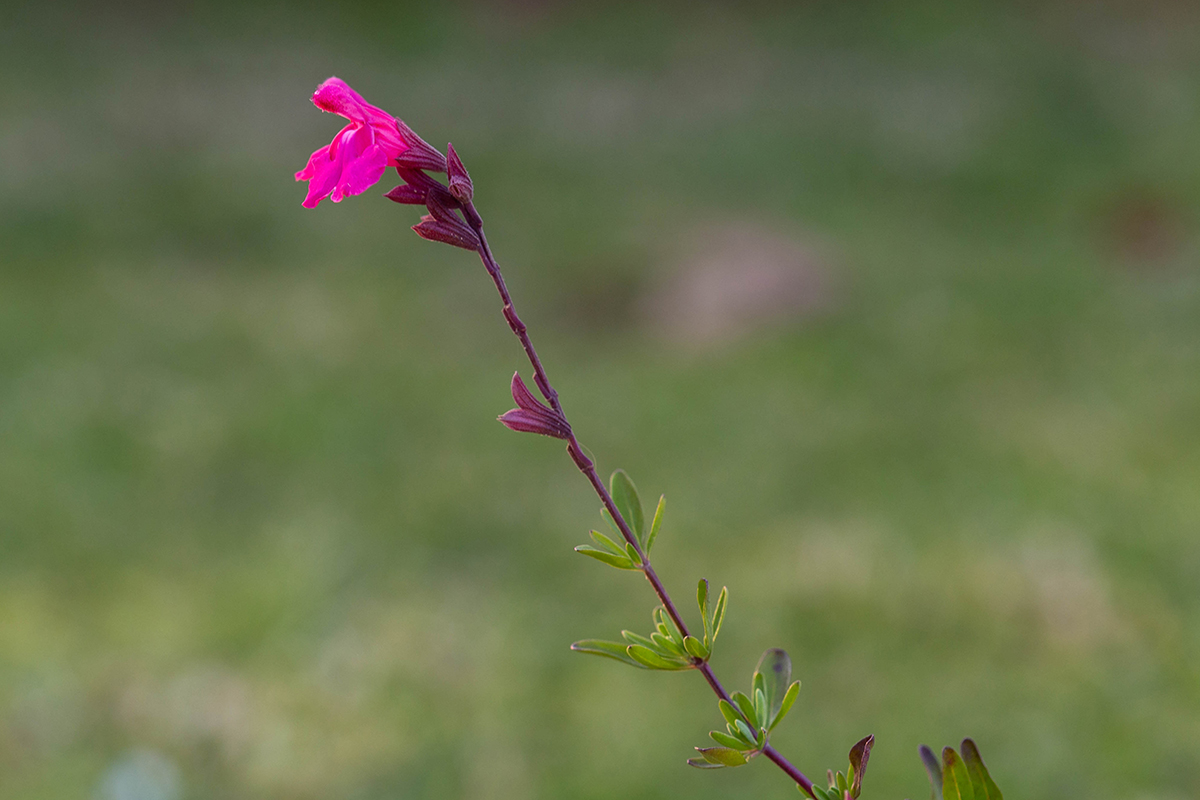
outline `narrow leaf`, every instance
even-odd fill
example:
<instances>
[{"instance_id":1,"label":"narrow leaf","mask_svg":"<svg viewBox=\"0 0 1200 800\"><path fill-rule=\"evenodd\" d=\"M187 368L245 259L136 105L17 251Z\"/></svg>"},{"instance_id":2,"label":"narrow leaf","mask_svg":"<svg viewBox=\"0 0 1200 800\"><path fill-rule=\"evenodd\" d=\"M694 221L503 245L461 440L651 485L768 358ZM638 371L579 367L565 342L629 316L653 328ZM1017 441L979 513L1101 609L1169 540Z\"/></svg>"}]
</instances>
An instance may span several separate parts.
<instances>
[{"instance_id":1,"label":"narrow leaf","mask_svg":"<svg viewBox=\"0 0 1200 800\"><path fill-rule=\"evenodd\" d=\"M768 712L768 708L766 696L761 688L756 688L754 694L754 705L756 718L761 721L765 721L769 719Z\"/></svg>"},{"instance_id":2,"label":"narrow leaf","mask_svg":"<svg viewBox=\"0 0 1200 800\"><path fill-rule=\"evenodd\" d=\"M765 651L756 668L756 675L762 675L769 715L766 719L771 720L777 715L782 704L783 698L791 682L791 676L792 668L790 658L784 649L773 648Z\"/></svg>"},{"instance_id":3,"label":"narrow leaf","mask_svg":"<svg viewBox=\"0 0 1200 800\"><path fill-rule=\"evenodd\" d=\"M576 552L580 553L620 569L635 569L628 556L618 555L586 545L581 545L574 548Z\"/></svg>"},{"instance_id":4,"label":"narrow leaf","mask_svg":"<svg viewBox=\"0 0 1200 800\"><path fill-rule=\"evenodd\" d=\"M701 578L698 583L697 590L697 601L704 623L705 634L707 637L708 631L708 590L709 588L707 579Z\"/></svg>"},{"instance_id":5,"label":"narrow leaf","mask_svg":"<svg viewBox=\"0 0 1200 800\"><path fill-rule=\"evenodd\" d=\"M789 687L781 703L780 708L771 723L770 729L773 729L787 714L796 700L801 686L800 681L795 681Z\"/></svg>"},{"instance_id":6,"label":"narrow leaf","mask_svg":"<svg viewBox=\"0 0 1200 800\"><path fill-rule=\"evenodd\" d=\"M734 725L740 716L737 711L731 703L723 699L719 699L719 708L722 715L730 725Z\"/></svg>"},{"instance_id":7,"label":"narrow leaf","mask_svg":"<svg viewBox=\"0 0 1200 800\"><path fill-rule=\"evenodd\" d=\"M628 475L624 470L617 469L610 478L610 489L615 505L638 539L645 550L645 530L642 506L635 487Z\"/></svg>"},{"instance_id":8,"label":"narrow leaf","mask_svg":"<svg viewBox=\"0 0 1200 800\"><path fill-rule=\"evenodd\" d=\"M606 508L601 508L601 514L606 523L610 528L616 539L624 541L624 535L616 522Z\"/></svg>"},{"instance_id":9,"label":"narrow leaf","mask_svg":"<svg viewBox=\"0 0 1200 800\"><path fill-rule=\"evenodd\" d=\"M665 495L661 495L652 521L650 531L645 544L645 549L648 555L653 546L659 531L661 525L665 504Z\"/></svg>"},{"instance_id":10,"label":"narrow leaf","mask_svg":"<svg viewBox=\"0 0 1200 800\"><path fill-rule=\"evenodd\" d=\"M747 762L745 756L739 751L733 748L725 747L721 747L701 748L697 747L696 750L701 753L705 760L715 764L732 767L744 765Z\"/></svg>"},{"instance_id":11,"label":"narrow leaf","mask_svg":"<svg viewBox=\"0 0 1200 800\"><path fill-rule=\"evenodd\" d=\"M932 796L933 800L939 800L942 792L942 769L941 762L933 751L926 745L921 745L919 749L919 753L931 783L932 787Z\"/></svg>"},{"instance_id":12,"label":"narrow leaf","mask_svg":"<svg viewBox=\"0 0 1200 800\"><path fill-rule=\"evenodd\" d=\"M676 643L668 637L656 632L651 634L651 638L658 649L673 656L683 658L687 658L687 652L683 647Z\"/></svg>"},{"instance_id":13,"label":"narrow leaf","mask_svg":"<svg viewBox=\"0 0 1200 800\"><path fill-rule=\"evenodd\" d=\"M709 733L711 738L720 745L736 749L741 749L745 747L742 740L726 733L714 730Z\"/></svg>"},{"instance_id":14,"label":"narrow leaf","mask_svg":"<svg viewBox=\"0 0 1200 800\"><path fill-rule=\"evenodd\" d=\"M626 651L626 646L618 643L599 640L582 640L572 644L570 648L574 651L596 655L614 659L638 668L645 669L644 665L631 658Z\"/></svg>"},{"instance_id":15,"label":"narrow leaf","mask_svg":"<svg viewBox=\"0 0 1200 800\"><path fill-rule=\"evenodd\" d=\"M967 768L975 795L975 800L1002 800L1002 794L990 776L975 744L972 739L966 738L961 743L962 758Z\"/></svg>"},{"instance_id":16,"label":"narrow leaf","mask_svg":"<svg viewBox=\"0 0 1200 800\"><path fill-rule=\"evenodd\" d=\"M603 548L618 555L626 555L625 549L610 538L598 531L593 530L589 533L594 541Z\"/></svg>"},{"instance_id":17,"label":"narrow leaf","mask_svg":"<svg viewBox=\"0 0 1200 800\"><path fill-rule=\"evenodd\" d=\"M757 728L759 724L755 712L752 701L743 693L739 691L734 691L731 696L735 704L741 712L744 718L752 727ZM754 738L752 734L751 738Z\"/></svg>"},{"instance_id":18,"label":"narrow leaf","mask_svg":"<svg viewBox=\"0 0 1200 800\"><path fill-rule=\"evenodd\" d=\"M953 748L945 747L942 753L942 790L943 800L975 800L974 793L966 766Z\"/></svg>"},{"instance_id":19,"label":"narrow leaf","mask_svg":"<svg viewBox=\"0 0 1200 800\"><path fill-rule=\"evenodd\" d=\"M695 637L689 635L684 638L684 648L689 654L698 659L705 660L709 657L710 653L701 641Z\"/></svg>"},{"instance_id":20,"label":"narrow leaf","mask_svg":"<svg viewBox=\"0 0 1200 800\"><path fill-rule=\"evenodd\" d=\"M627 543L625 549L628 557L632 564L639 566L642 564L642 560L636 549L632 543Z\"/></svg>"},{"instance_id":21,"label":"narrow leaf","mask_svg":"<svg viewBox=\"0 0 1200 800\"><path fill-rule=\"evenodd\" d=\"M715 642L725 615L728 594L727 587L723 587L721 592L718 597L714 610L711 625L712 631L710 645Z\"/></svg>"},{"instance_id":22,"label":"narrow leaf","mask_svg":"<svg viewBox=\"0 0 1200 800\"><path fill-rule=\"evenodd\" d=\"M692 758L687 760L687 764L690 766L701 769L717 769L724 768L725 765L712 763L702 758Z\"/></svg>"},{"instance_id":23,"label":"narrow leaf","mask_svg":"<svg viewBox=\"0 0 1200 800\"><path fill-rule=\"evenodd\" d=\"M654 642L650 639L628 630L622 630L622 635L629 644L638 644L653 649L654 647Z\"/></svg>"},{"instance_id":24,"label":"narrow leaf","mask_svg":"<svg viewBox=\"0 0 1200 800\"><path fill-rule=\"evenodd\" d=\"M679 670L689 668L690 664L667 659L647 647L635 644L626 646L626 651L630 657L650 669L663 670Z\"/></svg>"},{"instance_id":25,"label":"narrow leaf","mask_svg":"<svg viewBox=\"0 0 1200 800\"><path fill-rule=\"evenodd\" d=\"M747 723L743 719L738 719L736 723L736 728L744 739L753 746L757 746L757 737L755 733Z\"/></svg>"},{"instance_id":26,"label":"narrow leaf","mask_svg":"<svg viewBox=\"0 0 1200 800\"><path fill-rule=\"evenodd\" d=\"M850 751L849 758L852 779L850 789L851 796L855 799L859 797L863 777L874 741L873 735L868 735L854 745Z\"/></svg>"}]
</instances>

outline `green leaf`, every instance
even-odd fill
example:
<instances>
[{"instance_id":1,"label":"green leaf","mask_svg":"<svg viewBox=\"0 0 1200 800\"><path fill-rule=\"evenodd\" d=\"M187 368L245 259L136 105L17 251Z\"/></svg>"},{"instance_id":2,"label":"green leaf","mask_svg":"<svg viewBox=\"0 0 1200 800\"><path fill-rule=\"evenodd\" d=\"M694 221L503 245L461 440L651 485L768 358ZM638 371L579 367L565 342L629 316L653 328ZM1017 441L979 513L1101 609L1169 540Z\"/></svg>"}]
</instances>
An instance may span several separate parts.
<instances>
[{"instance_id":1,"label":"green leaf","mask_svg":"<svg viewBox=\"0 0 1200 800\"><path fill-rule=\"evenodd\" d=\"M719 708L722 715L730 725L734 725L740 716L737 711L731 703L723 699L719 699Z\"/></svg>"},{"instance_id":2,"label":"green leaf","mask_svg":"<svg viewBox=\"0 0 1200 800\"><path fill-rule=\"evenodd\" d=\"M642 565L642 560L636 549L632 543L626 543L625 551L628 557L633 565L638 566Z\"/></svg>"},{"instance_id":3,"label":"green leaf","mask_svg":"<svg viewBox=\"0 0 1200 800\"><path fill-rule=\"evenodd\" d=\"M592 530L590 534L592 538L600 547L618 555L625 555L626 551L624 547L598 531Z\"/></svg>"},{"instance_id":4,"label":"green leaf","mask_svg":"<svg viewBox=\"0 0 1200 800\"><path fill-rule=\"evenodd\" d=\"M682 647L682 636L661 605L654 610L653 617L658 631L678 644Z\"/></svg>"},{"instance_id":5,"label":"green leaf","mask_svg":"<svg viewBox=\"0 0 1200 800\"><path fill-rule=\"evenodd\" d=\"M636 644L626 646L626 651L631 658L650 669L663 670L678 670L690 668L690 663L683 663L663 657L649 648Z\"/></svg>"},{"instance_id":6,"label":"green leaf","mask_svg":"<svg viewBox=\"0 0 1200 800\"><path fill-rule=\"evenodd\" d=\"M660 528L665 507L665 495L661 495L652 521L650 531L645 544L645 551L649 554L658 534Z\"/></svg>"},{"instance_id":7,"label":"green leaf","mask_svg":"<svg viewBox=\"0 0 1200 800\"><path fill-rule=\"evenodd\" d=\"M701 612L704 630L704 637L706 641L709 637L708 592L709 587L707 579L701 578L698 584L697 591L697 600L699 608Z\"/></svg>"},{"instance_id":8,"label":"green leaf","mask_svg":"<svg viewBox=\"0 0 1200 800\"><path fill-rule=\"evenodd\" d=\"M725 765L721 764L715 764L701 758L692 758L687 760L687 764L690 766L701 769L717 769L724 768Z\"/></svg>"},{"instance_id":9,"label":"green leaf","mask_svg":"<svg viewBox=\"0 0 1200 800\"><path fill-rule=\"evenodd\" d=\"M580 553L600 561L614 567L621 569L635 569L628 556L618 555L586 545L581 545L574 548L576 552Z\"/></svg>"},{"instance_id":10,"label":"green leaf","mask_svg":"<svg viewBox=\"0 0 1200 800\"><path fill-rule=\"evenodd\" d=\"M736 749L741 749L745 747L742 740L726 733L714 730L709 733L711 738L720 745Z\"/></svg>"},{"instance_id":11,"label":"green leaf","mask_svg":"<svg viewBox=\"0 0 1200 800\"><path fill-rule=\"evenodd\" d=\"M718 597L714 610L711 625L712 631L710 645L715 642L723 621L725 613L727 601L727 587L723 587L721 592Z\"/></svg>"},{"instance_id":12,"label":"green leaf","mask_svg":"<svg viewBox=\"0 0 1200 800\"><path fill-rule=\"evenodd\" d=\"M836 786L840 794L849 790L849 785L845 776L842 772L836 772Z\"/></svg>"},{"instance_id":13,"label":"green leaf","mask_svg":"<svg viewBox=\"0 0 1200 800\"><path fill-rule=\"evenodd\" d=\"M951 747L945 747L942 752L942 790L943 800L975 800L974 792L966 766L957 753Z\"/></svg>"},{"instance_id":14,"label":"green leaf","mask_svg":"<svg viewBox=\"0 0 1200 800\"><path fill-rule=\"evenodd\" d=\"M769 720L767 702L765 694L761 688L756 688L754 694L754 703L756 718L761 721Z\"/></svg>"},{"instance_id":15,"label":"green leaf","mask_svg":"<svg viewBox=\"0 0 1200 800\"><path fill-rule=\"evenodd\" d=\"M745 694L738 691L732 693L731 697L735 704L741 712L744 718L753 727L757 728L759 725L752 702ZM754 738L752 734L751 738Z\"/></svg>"},{"instance_id":16,"label":"green leaf","mask_svg":"<svg viewBox=\"0 0 1200 800\"><path fill-rule=\"evenodd\" d=\"M684 638L684 648L689 654L698 659L707 660L710 654L710 652L698 638L689 635Z\"/></svg>"},{"instance_id":17,"label":"green leaf","mask_svg":"<svg viewBox=\"0 0 1200 800\"><path fill-rule=\"evenodd\" d=\"M782 701L778 712L771 723L770 729L773 729L787 715L798 696L799 691L801 687L801 682L797 680L791 684L786 692Z\"/></svg>"},{"instance_id":18,"label":"green leaf","mask_svg":"<svg viewBox=\"0 0 1200 800\"><path fill-rule=\"evenodd\" d=\"M763 689L766 696L768 713L766 720L767 724L776 717L781 707L783 699L791 681L791 661L786 651L778 648L774 648L766 650L757 665L755 675L763 677Z\"/></svg>"},{"instance_id":19,"label":"green leaf","mask_svg":"<svg viewBox=\"0 0 1200 800\"><path fill-rule=\"evenodd\" d=\"M851 783L850 791L852 798L858 798L861 791L861 786L874 740L873 735L868 735L854 745L849 753Z\"/></svg>"},{"instance_id":20,"label":"green leaf","mask_svg":"<svg viewBox=\"0 0 1200 800\"><path fill-rule=\"evenodd\" d=\"M658 632L651 634L651 638L659 650L674 656L682 658L687 658L687 653L684 648L669 638Z\"/></svg>"},{"instance_id":21,"label":"green leaf","mask_svg":"<svg viewBox=\"0 0 1200 800\"><path fill-rule=\"evenodd\" d=\"M582 640L571 644L571 650L614 659L638 668L645 669L645 665L638 662L627 654L626 645L618 643L599 640Z\"/></svg>"},{"instance_id":22,"label":"green leaf","mask_svg":"<svg viewBox=\"0 0 1200 800\"><path fill-rule=\"evenodd\" d=\"M740 734L746 741L748 743L755 746L757 745L757 736L745 720L739 718L736 722L735 725Z\"/></svg>"},{"instance_id":23,"label":"green leaf","mask_svg":"<svg viewBox=\"0 0 1200 800\"><path fill-rule=\"evenodd\" d=\"M615 504L618 510L630 527L645 551L645 530L642 506L635 486L625 471L618 469L612 475L610 479L610 490Z\"/></svg>"},{"instance_id":24,"label":"green leaf","mask_svg":"<svg viewBox=\"0 0 1200 800\"><path fill-rule=\"evenodd\" d=\"M740 766L748 763L745 757L739 750L728 747L721 747L701 748L697 747L696 750L701 753L705 760L711 763L731 767Z\"/></svg>"},{"instance_id":25,"label":"green leaf","mask_svg":"<svg viewBox=\"0 0 1200 800\"><path fill-rule=\"evenodd\" d=\"M602 507L601 510L601 514L605 521L613 533L616 540L624 540L624 535L619 527L607 509Z\"/></svg>"},{"instance_id":26,"label":"green leaf","mask_svg":"<svg viewBox=\"0 0 1200 800\"><path fill-rule=\"evenodd\" d=\"M655 645L653 641L650 639L628 630L623 630L621 633L629 644L638 644L653 649Z\"/></svg>"},{"instance_id":27,"label":"green leaf","mask_svg":"<svg viewBox=\"0 0 1200 800\"><path fill-rule=\"evenodd\" d=\"M939 800L942 792L942 769L941 762L933 751L926 745L921 745L919 749L920 756L929 778L932 786L932 796L933 800Z\"/></svg>"},{"instance_id":28,"label":"green leaf","mask_svg":"<svg viewBox=\"0 0 1200 800\"><path fill-rule=\"evenodd\" d=\"M962 757L970 777L976 800L1002 800L1002 795L999 789L991 778L976 746L972 739L968 738L962 741L961 745Z\"/></svg>"}]
</instances>

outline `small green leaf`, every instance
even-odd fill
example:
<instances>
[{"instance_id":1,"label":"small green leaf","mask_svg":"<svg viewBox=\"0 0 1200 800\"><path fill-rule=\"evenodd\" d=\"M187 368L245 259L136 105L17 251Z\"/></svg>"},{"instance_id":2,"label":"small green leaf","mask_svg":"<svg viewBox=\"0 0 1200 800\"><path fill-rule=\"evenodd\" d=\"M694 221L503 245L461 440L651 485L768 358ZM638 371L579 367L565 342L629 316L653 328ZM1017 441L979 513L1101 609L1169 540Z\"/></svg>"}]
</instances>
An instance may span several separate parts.
<instances>
[{"instance_id":1,"label":"small green leaf","mask_svg":"<svg viewBox=\"0 0 1200 800\"><path fill-rule=\"evenodd\" d=\"M850 793L853 798L858 798L861 791L861 786L874 740L873 735L868 735L855 744L849 752L850 772L851 780Z\"/></svg>"},{"instance_id":2,"label":"small green leaf","mask_svg":"<svg viewBox=\"0 0 1200 800\"><path fill-rule=\"evenodd\" d=\"M645 549L648 555L653 546L659 531L661 525L665 504L665 495L661 495L652 521L650 531L645 544Z\"/></svg>"},{"instance_id":3,"label":"small green leaf","mask_svg":"<svg viewBox=\"0 0 1200 800\"><path fill-rule=\"evenodd\" d=\"M769 720L767 702L765 694L761 688L756 688L754 694L754 705L756 718L761 721Z\"/></svg>"},{"instance_id":4,"label":"small green leaf","mask_svg":"<svg viewBox=\"0 0 1200 800\"><path fill-rule=\"evenodd\" d=\"M787 715L798 696L801 685L800 681L795 681L789 687L781 703L780 708L771 723L770 729L773 729Z\"/></svg>"},{"instance_id":5,"label":"small green leaf","mask_svg":"<svg viewBox=\"0 0 1200 800\"><path fill-rule=\"evenodd\" d=\"M760 674L763 679L763 690L767 700L768 720L774 719L780 709L785 694L791 681L791 661L786 651L778 648L772 648L765 651L756 668L756 679Z\"/></svg>"},{"instance_id":6,"label":"small green leaf","mask_svg":"<svg viewBox=\"0 0 1200 800\"><path fill-rule=\"evenodd\" d=\"M744 746L742 740L726 733L714 730L709 733L711 738L720 745L736 749L742 749Z\"/></svg>"},{"instance_id":7,"label":"small green leaf","mask_svg":"<svg viewBox=\"0 0 1200 800\"><path fill-rule=\"evenodd\" d=\"M626 651L629 656L641 664L651 669L662 670L678 670L690 668L690 663L671 660L660 655L649 648L636 644L626 646Z\"/></svg>"},{"instance_id":8,"label":"small green leaf","mask_svg":"<svg viewBox=\"0 0 1200 800\"><path fill-rule=\"evenodd\" d=\"M725 765L721 764L715 764L701 758L692 758L687 760L687 764L690 766L701 769L717 769L724 768Z\"/></svg>"},{"instance_id":9,"label":"small green leaf","mask_svg":"<svg viewBox=\"0 0 1200 800\"><path fill-rule=\"evenodd\" d=\"M628 630L623 630L621 633L629 644L638 644L653 649L654 645L653 641L650 639Z\"/></svg>"},{"instance_id":10,"label":"small green leaf","mask_svg":"<svg viewBox=\"0 0 1200 800\"><path fill-rule=\"evenodd\" d=\"M722 715L730 725L734 725L740 717L737 711L731 703L723 699L719 699L719 708Z\"/></svg>"},{"instance_id":11,"label":"small green leaf","mask_svg":"<svg viewBox=\"0 0 1200 800\"><path fill-rule=\"evenodd\" d=\"M684 648L689 654L698 659L703 660L707 660L710 654L710 652L698 638L689 635L684 638Z\"/></svg>"},{"instance_id":12,"label":"small green leaf","mask_svg":"<svg viewBox=\"0 0 1200 800\"><path fill-rule=\"evenodd\" d=\"M744 694L739 691L735 691L731 696L735 704L741 712L745 720L753 727L758 727L759 723L756 716L752 701ZM752 740L755 737L751 735Z\"/></svg>"},{"instance_id":13,"label":"small green leaf","mask_svg":"<svg viewBox=\"0 0 1200 800\"><path fill-rule=\"evenodd\" d=\"M943 800L975 800L974 792L966 766L957 753L951 747L945 747L942 753L942 790Z\"/></svg>"},{"instance_id":14,"label":"small green leaf","mask_svg":"<svg viewBox=\"0 0 1200 800\"><path fill-rule=\"evenodd\" d=\"M736 724L731 724L727 725L727 730L730 736L735 738L742 743L741 750L754 749L757 745L756 739L752 736L748 736L747 733L753 733L744 721L739 718Z\"/></svg>"},{"instance_id":15,"label":"small green leaf","mask_svg":"<svg viewBox=\"0 0 1200 800\"><path fill-rule=\"evenodd\" d=\"M745 757L739 750L728 747L721 747L701 748L697 747L696 750L701 753L704 759L712 763L730 767L740 766L748 763Z\"/></svg>"},{"instance_id":16,"label":"small green leaf","mask_svg":"<svg viewBox=\"0 0 1200 800\"><path fill-rule=\"evenodd\" d=\"M638 668L645 669L646 667L629 656L626 650L626 645L618 643L599 640L583 640L571 644L571 650L614 659Z\"/></svg>"},{"instance_id":17,"label":"small green leaf","mask_svg":"<svg viewBox=\"0 0 1200 800\"><path fill-rule=\"evenodd\" d=\"M697 592L697 601L702 617L706 639L708 638L709 632L708 601L708 580L702 577L698 583Z\"/></svg>"},{"instance_id":18,"label":"small green leaf","mask_svg":"<svg viewBox=\"0 0 1200 800\"><path fill-rule=\"evenodd\" d=\"M618 555L626 555L625 549L612 539L598 531L592 530L590 534L593 540L602 548Z\"/></svg>"},{"instance_id":19,"label":"small green leaf","mask_svg":"<svg viewBox=\"0 0 1200 800\"><path fill-rule=\"evenodd\" d=\"M687 658L687 653L684 648L669 638L657 632L651 635L652 640L658 649L673 656L683 658Z\"/></svg>"},{"instance_id":20,"label":"small green leaf","mask_svg":"<svg viewBox=\"0 0 1200 800\"><path fill-rule=\"evenodd\" d=\"M636 549L632 543L627 543L625 548L627 556L633 565L638 566L642 565L642 560Z\"/></svg>"},{"instance_id":21,"label":"small green leaf","mask_svg":"<svg viewBox=\"0 0 1200 800\"><path fill-rule=\"evenodd\" d=\"M626 472L619 469L612 474L610 481L610 489L615 505L645 550L645 530L642 506L636 488Z\"/></svg>"},{"instance_id":22,"label":"small green leaf","mask_svg":"<svg viewBox=\"0 0 1200 800\"><path fill-rule=\"evenodd\" d=\"M849 785L845 776L841 771L837 772L835 777L836 781L836 786L841 794L849 790Z\"/></svg>"},{"instance_id":23,"label":"small green leaf","mask_svg":"<svg viewBox=\"0 0 1200 800\"><path fill-rule=\"evenodd\" d=\"M932 785L932 796L933 800L939 800L942 793L942 769L941 762L933 751L926 745L921 745L919 749L920 756L929 778Z\"/></svg>"},{"instance_id":24,"label":"small green leaf","mask_svg":"<svg viewBox=\"0 0 1200 800\"><path fill-rule=\"evenodd\" d=\"M574 548L576 552L580 553L600 561L614 567L621 569L634 569L633 564L627 556L619 555L585 545L581 545Z\"/></svg>"},{"instance_id":25,"label":"small green leaf","mask_svg":"<svg viewBox=\"0 0 1200 800\"><path fill-rule=\"evenodd\" d=\"M972 739L968 738L962 741L961 745L962 757L970 777L976 800L1002 800L1002 795L999 789L990 776L975 744Z\"/></svg>"},{"instance_id":26,"label":"small green leaf","mask_svg":"<svg viewBox=\"0 0 1200 800\"><path fill-rule=\"evenodd\" d=\"M682 636L661 605L654 610L653 617L659 632L671 639L682 647Z\"/></svg>"},{"instance_id":27,"label":"small green leaf","mask_svg":"<svg viewBox=\"0 0 1200 800\"><path fill-rule=\"evenodd\" d=\"M710 645L715 642L723 621L725 613L727 601L727 587L723 587L716 602L712 618L711 627L712 631Z\"/></svg>"}]
</instances>

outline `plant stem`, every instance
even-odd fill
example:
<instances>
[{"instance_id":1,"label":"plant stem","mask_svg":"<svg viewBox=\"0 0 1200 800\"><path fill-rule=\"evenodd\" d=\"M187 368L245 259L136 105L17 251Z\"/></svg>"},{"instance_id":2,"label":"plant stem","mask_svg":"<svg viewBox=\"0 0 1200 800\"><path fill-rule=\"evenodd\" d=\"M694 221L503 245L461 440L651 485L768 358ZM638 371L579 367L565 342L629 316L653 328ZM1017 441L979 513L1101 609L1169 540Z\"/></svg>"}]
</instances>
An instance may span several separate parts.
<instances>
[{"instance_id":1,"label":"plant stem","mask_svg":"<svg viewBox=\"0 0 1200 800\"><path fill-rule=\"evenodd\" d=\"M516 312L499 267L484 234L482 220L472 202L463 203L463 211L467 222L479 238L478 254L495 284L503 303L503 314L513 332L519 340L534 370L535 382L550 406L567 421L558 394L553 388L523 323ZM635 549L641 560L641 569L675 625L683 636L690 635L687 627L637 539L597 473L594 463L583 451L573 431L568 438L568 451L577 467L589 481L626 540ZM813 784L804 774L768 744L761 752L786 773L811 797ZM695 660L696 666L718 697L733 704L731 698L706 662Z\"/></svg>"}]
</instances>

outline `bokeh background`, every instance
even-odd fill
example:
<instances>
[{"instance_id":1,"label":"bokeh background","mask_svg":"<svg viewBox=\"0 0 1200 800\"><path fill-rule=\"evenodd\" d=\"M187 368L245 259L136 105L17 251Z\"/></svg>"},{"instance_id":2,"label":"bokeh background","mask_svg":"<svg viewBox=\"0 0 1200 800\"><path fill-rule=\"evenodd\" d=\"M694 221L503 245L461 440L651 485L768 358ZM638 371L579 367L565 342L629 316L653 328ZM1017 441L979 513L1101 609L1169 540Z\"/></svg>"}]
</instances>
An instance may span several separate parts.
<instances>
[{"instance_id":1,"label":"bokeh background","mask_svg":"<svg viewBox=\"0 0 1200 800\"><path fill-rule=\"evenodd\" d=\"M854 740L876 734L865 798L923 798L929 791L915 750L974 736L1009 798L1175 799L1200 797L1200 14L1190 2L698 4L606 5L544 2L7 6L0 29L0 797L27 800L796 797L771 764L704 774L683 764L720 716L698 676L650 674L568 652L571 640L649 629L652 595L643 583L570 552L600 520L597 502L556 442L502 429L512 371L528 371L482 268L470 254L423 242L409 231L418 213L369 194L307 212L292 174L342 123L308 103L316 83L335 73L439 145L453 139L471 170L493 243L577 430L605 471L625 466L648 499L669 498L655 560L686 614L699 575L731 588L731 605L713 666L730 687L744 687L763 648L788 648L805 689L774 743L812 776L841 767Z\"/></svg>"}]
</instances>

